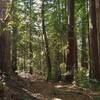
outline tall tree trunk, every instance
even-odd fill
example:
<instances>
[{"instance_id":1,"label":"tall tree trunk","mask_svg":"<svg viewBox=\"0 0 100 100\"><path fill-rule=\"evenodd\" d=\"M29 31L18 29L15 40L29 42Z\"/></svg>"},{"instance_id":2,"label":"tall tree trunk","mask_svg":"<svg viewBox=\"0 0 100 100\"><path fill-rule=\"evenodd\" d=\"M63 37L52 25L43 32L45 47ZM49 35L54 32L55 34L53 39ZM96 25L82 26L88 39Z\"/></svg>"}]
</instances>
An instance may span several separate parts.
<instances>
[{"instance_id":1,"label":"tall tree trunk","mask_svg":"<svg viewBox=\"0 0 100 100\"><path fill-rule=\"evenodd\" d=\"M68 79L67 75L66 77L66 81L72 82L74 79L74 74L75 60L75 40L74 27L74 0L68 0L68 48L67 61L67 66L66 71L69 71L71 74Z\"/></svg>"},{"instance_id":2,"label":"tall tree trunk","mask_svg":"<svg viewBox=\"0 0 100 100\"><path fill-rule=\"evenodd\" d=\"M90 65L92 65L90 71L92 70L93 78L99 80L100 82L100 70L99 61L98 57L99 59L98 52L98 44L97 33L96 20L96 11L95 0L90 0L90 12L91 22L90 26L91 24L90 31L90 41L91 45L90 43L91 53L91 60L92 64Z\"/></svg>"},{"instance_id":3,"label":"tall tree trunk","mask_svg":"<svg viewBox=\"0 0 100 100\"><path fill-rule=\"evenodd\" d=\"M32 28L31 30L32 26L32 0L30 0L29 4L30 2L30 23L29 27L30 25L29 34L29 51L30 63L30 74L33 74L32 62L33 56L32 43Z\"/></svg>"},{"instance_id":4,"label":"tall tree trunk","mask_svg":"<svg viewBox=\"0 0 100 100\"><path fill-rule=\"evenodd\" d=\"M45 11L45 5L44 4L45 0L42 0L42 10L41 8L42 12L41 10L42 18L42 28L44 37L45 45L46 58L47 62L46 60L48 69L48 74L47 79L48 81L51 80L51 63L50 54L48 40L46 31L45 20L45 15L44 17Z\"/></svg>"},{"instance_id":5,"label":"tall tree trunk","mask_svg":"<svg viewBox=\"0 0 100 100\"><path fill-rule=\"evenodd\" d=\"M97 23L97 27L98 39L98 46L99 58L99 67L100 65L100 0L96 0L96 13Z\"/></svg>"},{"instance_id":6,"label":"tall tree trunk","mask_svg":"<svg viewBox=\"0 0 100 100\"><path fill-rule=\"evenodd\" d=\"M7 7L7 3L11 2L8 0L0 0L0 30L1 28L0 33L0 70L3 72L7 74L10 74L11 68L11 61L10 46L10 39L11 41L10 36L10 31L9 31L6 29L5 29L9 20L6 16Z\"/></svg>"},{"instance_id":7,"label":"tall tree trunk","mask_svg":"<svg viewBox=\"0 0 100 100\"><path fill-rule=\"evenodd\" d=\"M89 70L92 68L91 65L92 67L91 63L92 65L91 60L91 47L90 43L91 45L90 38L90 23L89 25L90 19L90 15L88 7L89 9L89 0L86 0L86 6L87 18L87 26L88 38L88 61L89 73L90 78L92 78L92 70Z\"/></svg>"},{"instance_id":8,"label":"tall tree trunk","mask_svg":"<svg viewBox=\"0 0 100 100\"><path fill-rule=\"evenodd\" d=\"M15 8L16 1L14 0L12 1L11 10L11 18L13 22L12 29L12 70L14 74L17 69L17 39L18 31L18 27L16 23L17 23L16 14L16 6Z\"/></svg>"}]
</instances>

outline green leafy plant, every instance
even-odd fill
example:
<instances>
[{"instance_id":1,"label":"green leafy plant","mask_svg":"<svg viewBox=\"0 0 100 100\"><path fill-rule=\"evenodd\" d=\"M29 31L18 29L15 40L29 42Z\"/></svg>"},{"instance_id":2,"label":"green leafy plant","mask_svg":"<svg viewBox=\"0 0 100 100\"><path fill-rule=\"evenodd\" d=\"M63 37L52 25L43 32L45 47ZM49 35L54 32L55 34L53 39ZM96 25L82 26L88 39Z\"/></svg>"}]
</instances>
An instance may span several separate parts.
<instances>
[{"instance_id":1,"label":"green leafy plant","mask_svg":"<svg viewBox=\"0 0 100 100\"><path fill-rule=\"evenodd\" d=\"M75 80L77 85L84 87L89 87L90 85L88 77L88 70L85 68L77 68L79 69L75 70Z\"/></svg>"}]
</instances>

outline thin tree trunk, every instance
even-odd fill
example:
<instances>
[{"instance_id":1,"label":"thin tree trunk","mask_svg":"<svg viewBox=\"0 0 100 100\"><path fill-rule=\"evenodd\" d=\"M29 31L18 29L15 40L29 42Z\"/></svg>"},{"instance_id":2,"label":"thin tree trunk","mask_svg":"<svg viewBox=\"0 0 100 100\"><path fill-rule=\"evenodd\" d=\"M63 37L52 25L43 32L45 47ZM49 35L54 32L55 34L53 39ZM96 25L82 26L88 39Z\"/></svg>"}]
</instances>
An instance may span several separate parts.
<instances>
[{"instance_id":1,"label":"thin tree trunk","mask_svg":"<svg viewBox=\"0 0 100 100\"><path fill-rule=\"evenodd\" d=\"M13 35L12 39L13 37L12 50L12 69L14 73L15 73L15 72L17 69L17 34L18 32L17 27L13 27Z\"/></svg>"},{"instance_id":2,"label":"thin tree trunk","mask_svg":"<svg viewBox=\"0 0 100 100\"><path fill-rule=\"evenodd\" d=\"M42 10L41 8L42 12L41 11L42 15L42 28L44 37L45 45L46 58L47 62L46 60L48 69L48 74L47 79L48 81L51 80L51 63L50 54L48 40L46 31L45 20L45 15L44 17L45 11L45 6L44 8L45 5L44 4L45 0L42 0Z\"/></svg>"},{"instance_id":3,"label":"thin tree trunk","mask_svg":"<svg viewBox=\"0 0 100 100\"><path fill-rule=\"evenodd\" d=\"M29 51L30 63L30 74L33 74L32 62L33 56L32 43L32 28L31 30L32 26L32 0L30 0L30 23L29 36Z\"/></svg>"},{"instance_id":4,"label":"thin tree trunk","mask_svg":"<svg viewBox=\"0 0 100 100\"><path fill-rule=\"evenodd\" d=\"M17 69L17 41L18 29L16 23L15 25L16 21L16 12L15 8L16 10L15 5L16 1L14 0L12 1L11 10L11 15L13 23L12 28L12 70L14 74Z\"/></svg>"}]
</instances>

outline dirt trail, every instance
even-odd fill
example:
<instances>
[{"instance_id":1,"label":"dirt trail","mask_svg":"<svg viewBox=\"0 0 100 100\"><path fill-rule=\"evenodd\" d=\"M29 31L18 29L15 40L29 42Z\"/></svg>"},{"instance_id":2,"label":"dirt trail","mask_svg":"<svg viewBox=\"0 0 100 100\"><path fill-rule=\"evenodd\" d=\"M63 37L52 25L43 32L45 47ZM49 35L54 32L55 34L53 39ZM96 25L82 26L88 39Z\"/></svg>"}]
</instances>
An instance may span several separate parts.
<instances>
[{"instance_id":1,"label":"dirt trail","mask_svg":"<svg viewBox=\"0 0 100 100\"><path fill-rule=\"evenodd\" d=\"M62 83L54 83L43 81L39 76L37 79L33 79L37 76L31 75L27 75L24 77L20 75L21 76L17 75L12 75L14 76L10 78L12 79L7 80L6 83L4 91L4 97L6 98L1 98L0 100L93 100L92 96L90 96L87 92L82 90L81 92L78 87L71 85L65 85Z\"/></svg>"}]
</instances>

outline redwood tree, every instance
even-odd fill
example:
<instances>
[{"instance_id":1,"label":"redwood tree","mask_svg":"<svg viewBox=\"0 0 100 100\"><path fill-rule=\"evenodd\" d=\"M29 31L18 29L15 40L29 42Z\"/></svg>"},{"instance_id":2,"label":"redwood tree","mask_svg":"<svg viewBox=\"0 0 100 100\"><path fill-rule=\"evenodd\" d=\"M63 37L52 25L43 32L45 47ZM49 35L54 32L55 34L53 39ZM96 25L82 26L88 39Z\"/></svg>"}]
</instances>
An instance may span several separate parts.
<instances>
[{"instance_id":1,"label":"redwood tree","mask_svg":"<svg viewBox=\"0 0 100 100\"><path fill-rule=\"evenodd\" d=\"M10 47L10 31L8 31L6 27L7 27L7 22L8 24L9 19L6 15L7 7L7 3L11 2L9 1L11 0L0 0L0 30L1 28L0 33L0 70L5 73L8 74L10 73L11 69L11 62Z\"/></svg>"},{"instance_id":2,"label":"redwood tree","mask_svg":"<svg viewBox=\"0 0 100 100\"><path fill-rule=\"evenodd\" d=\"M74 72L75 62L75 49L76 51L75 46L75 39L74 26L74 5L75 1L73 0L68 0L68 48L67 61L67 66L66 71L69 71L70 73L70 75L68 76L66 76L66 81L72 82L74 78L74 74L73 70Z\"/></svg>"},{"instance_id":3,"label":"redwood tree","mask_svg":"<svg viewBox=\"0 0 100 100\"><path fill-rule=\"evenodd\" d=\"M90 28L90 42L91 56L91 64L92 62L90 70L92 72L91 76L92 75L91 77L95 79L100 80L100 71L99 60L99 56L98 53L99 55L98 50L98 42L97 35L98 37L97 32L97 28L96 24L97 26L96 22L97 18L96 20L96 7L95 3L96 5L95 0L90 0L90 15L91 19Z\"/></svg>"},{"instance_id":4,"label":"redwood tree","mask_svg":"<svg viewBox=\"0 0 100 100\"><path fill-rule=\"evenodd\" d=\"M97 17L96 22L97 22L96 25L97 23L97 27L98 39L98 47L99 59L99 66L100 64L100 0L96 0L96 19Z\"/></svg>"}]
</instances>

